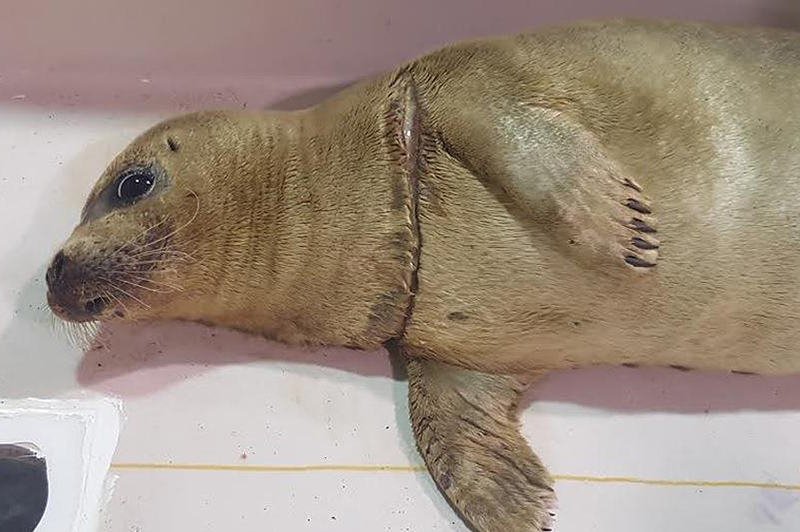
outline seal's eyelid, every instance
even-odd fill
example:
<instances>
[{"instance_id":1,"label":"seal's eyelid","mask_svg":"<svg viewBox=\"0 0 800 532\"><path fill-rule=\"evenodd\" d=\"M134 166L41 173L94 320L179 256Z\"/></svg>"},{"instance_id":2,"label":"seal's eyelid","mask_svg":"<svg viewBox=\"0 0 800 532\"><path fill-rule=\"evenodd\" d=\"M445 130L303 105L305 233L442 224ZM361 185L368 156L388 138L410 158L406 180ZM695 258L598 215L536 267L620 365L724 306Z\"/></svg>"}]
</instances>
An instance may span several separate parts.
<instances>
[{"instance_id":1,"label":"seal's eyelid","mask_svg":"<svg viewBox=\"0 0 800 532\"><path fill-rule=\"evenodd\" d=\"M167 137L166 142L168 146L171 151L176 152L179 150L179 145L177 141L172 137Z\"/></svg>"}]
</instances>

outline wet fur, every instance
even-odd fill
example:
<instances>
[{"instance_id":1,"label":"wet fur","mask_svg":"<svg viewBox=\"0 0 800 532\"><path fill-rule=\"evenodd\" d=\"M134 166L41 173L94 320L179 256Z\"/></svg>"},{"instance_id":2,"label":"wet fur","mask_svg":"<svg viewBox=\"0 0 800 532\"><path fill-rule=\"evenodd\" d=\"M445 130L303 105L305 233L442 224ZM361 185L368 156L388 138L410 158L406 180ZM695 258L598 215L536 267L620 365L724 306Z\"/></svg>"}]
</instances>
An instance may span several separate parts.
<instances>
[{"instance_id":1,"label":"wet fur","mask_svg":"<svg viewBox=\"0 0 800 532\"><path fill-rule=\"evenodd\" d=\"M340 345L369 349L386 343L409 357L409 402L414 432L432 476L457 509L479 532L548 530L554 497L549 475L519 434L516 408L519 395L533 377L554 369L594 365L652 365L772 374L800 372L797 210L800 187L800 38L797 33L664 22L581 23L525 35L465 43L437 51L347 89L312 109L290 113L201 112L169 120L146 132L117 158L96 186L89 203L128 165L155 160L170 178L166 190L129 208L83 222L63 249L73 260L103 265L111 249L122 245L124 260L136 262L124 244L158 220L169 219L173 231L154 272L141 272L155 286L179 283L181 292L133 290L120 316L113 307L100 320L185 319L240 329L292 343ZM103 285L84 280L86 286L99 291Z\"/></svg>"}]
</instances>

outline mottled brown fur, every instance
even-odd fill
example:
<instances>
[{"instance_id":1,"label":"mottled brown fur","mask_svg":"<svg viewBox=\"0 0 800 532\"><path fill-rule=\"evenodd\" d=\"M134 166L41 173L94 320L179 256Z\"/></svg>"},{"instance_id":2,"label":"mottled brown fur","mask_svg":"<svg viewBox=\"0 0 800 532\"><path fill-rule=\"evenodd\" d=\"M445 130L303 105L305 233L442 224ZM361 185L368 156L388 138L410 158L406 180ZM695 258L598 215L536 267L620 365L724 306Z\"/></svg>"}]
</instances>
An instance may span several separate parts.
<instances>
[{"instance_id":1,"label":"mottled brown fur","mask_svg":"<svg viewBox=\"0 0 800 532\"><path fill-rule=\"evenodd\" d=\"M66 320L186 319L240 329L289 342L372 348L388 343L408 357L411 419L420 449L435 480L462 515L481 532L532 532L550 529L551 479L519 434L516 407L519 395L533 377L554 369L594 365L654 366L776 374L800 372L797 200L800 195L800 40L797 33L682 23L622 21L578 24L524 35L468 42L442 49L349 88L317 106L298 112L201 112L166 121L142 135L111 164L89 199L86 216L62 250L60 265L49 276L51 307ZM125 209L103 210L98 200L125 167L150 161L164 170L164 189ZM101 279L113 275L109 263L140 280L123 293ZM102 293L113 295L114 304L87 315L87 301ZM149 249L152 266L138 264Z\"/></svg>"}]
</instances>

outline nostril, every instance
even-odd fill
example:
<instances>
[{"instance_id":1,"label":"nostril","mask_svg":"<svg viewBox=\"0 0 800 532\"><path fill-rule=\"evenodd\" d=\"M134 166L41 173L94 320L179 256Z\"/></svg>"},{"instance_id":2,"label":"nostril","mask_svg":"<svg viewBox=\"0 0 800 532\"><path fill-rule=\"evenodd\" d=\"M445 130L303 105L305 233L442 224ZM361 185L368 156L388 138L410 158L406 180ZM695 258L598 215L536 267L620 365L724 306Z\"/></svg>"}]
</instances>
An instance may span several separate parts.
<instances>
[{"instance_id":1,"label":"nostril","mask_svg":"<svg viewBox=\"0 0 800 532\"><path fill-rule=\"evenodd\" d=\"M99 314L103 312L110 302L110 299L106 297L99 297L88 301L84 304L84 308L87 314L92 315Z\"/></svg>"},{"instance_id":2,"label":"nostril","mask_svg":"<svg viewBox=\"0 0 800 532\"><path fill-rule=\"evenodd\" d=\"M65 256L63 252L59 252L55 257L48 272L48 281L51 283L59 281L64 270L65 260L66 262Z\"/></svg>"}]
</instances>

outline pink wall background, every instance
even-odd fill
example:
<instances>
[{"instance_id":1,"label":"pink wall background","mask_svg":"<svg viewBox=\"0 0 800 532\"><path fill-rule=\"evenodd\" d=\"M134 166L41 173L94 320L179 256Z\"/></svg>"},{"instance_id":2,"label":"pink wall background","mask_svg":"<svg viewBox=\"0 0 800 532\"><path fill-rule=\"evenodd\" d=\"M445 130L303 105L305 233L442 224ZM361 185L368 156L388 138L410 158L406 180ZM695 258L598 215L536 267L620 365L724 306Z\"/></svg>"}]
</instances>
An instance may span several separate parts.
<instances>
[{"instance_id":1,"label":"pink wall background","mask_svg":"<svg viewBox=\"0 0 800 532\"><path fill-rule=\"evenodd\" d=\"M451 41L477 36L519 31L578 18L625 16L658 16L800 27L800 3L796 0L508 0L492 2L485 0L200 0L185 2L158 0L95 0L3 2L0 14L0 98L11 98L23 90L29 100L70 100L69 92L80 92L83 105L105 103L115 91L117 100L131 100L143 78L157 86L148 88L148 106L156 106L187 92L202 94L248 89L262 95L264 104L273 104L298 92L333 85L366 75ZM237 99L223 93L218 99L229 102ZM301 97L290 104L307 103Z\"/></svg>"}]
</instances>

